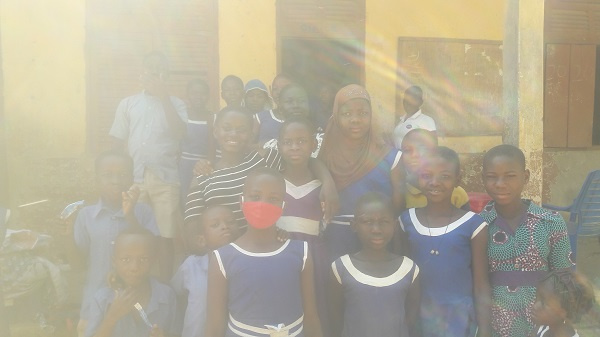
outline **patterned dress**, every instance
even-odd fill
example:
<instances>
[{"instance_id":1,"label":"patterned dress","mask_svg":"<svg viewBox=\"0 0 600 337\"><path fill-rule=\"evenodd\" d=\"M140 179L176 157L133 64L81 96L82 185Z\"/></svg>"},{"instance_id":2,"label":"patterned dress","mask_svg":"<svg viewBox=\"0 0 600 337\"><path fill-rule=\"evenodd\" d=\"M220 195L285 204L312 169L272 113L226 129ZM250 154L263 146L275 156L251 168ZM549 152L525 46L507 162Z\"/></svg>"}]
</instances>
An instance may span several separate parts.
<instances>
[{"instance_id":1,"label":"patterned dress","mask_svg":"<svg viewBox=\"0 0 600 337\"><path fill-rule=\"evenodd\" d=\"M571 259L571 249L565 223L562 217L557 213L538 206L529 200L523 200L528 206L527 211L522 215L520 224L515 231L511 229L507 222L496 213L494 201L490 202L481 213L481 217L489 223L489 235L488 250L490 281L492 288L492 324L493 336L504 337L512 337L535 336L535 325L532 321L532 311L536 295L536 287L539 282L549 271L567 269L573 266Z\"/></svg>"}]
</instances>

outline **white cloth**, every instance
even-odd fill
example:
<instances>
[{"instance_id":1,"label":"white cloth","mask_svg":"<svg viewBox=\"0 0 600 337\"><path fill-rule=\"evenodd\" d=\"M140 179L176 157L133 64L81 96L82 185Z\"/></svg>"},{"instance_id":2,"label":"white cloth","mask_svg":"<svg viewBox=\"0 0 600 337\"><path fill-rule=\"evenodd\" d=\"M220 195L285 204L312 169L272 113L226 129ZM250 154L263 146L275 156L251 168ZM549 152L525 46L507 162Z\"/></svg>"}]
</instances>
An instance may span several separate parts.
<instances>
[{"instance_id":1,"label":"white cloth","mask_svg":"<svg viewBox=\"0 0 600 337\"><path fill-rule=\"evenodd\" d=\"M422 113L421 110L419 110L411 116L406 119L406 115L402 116L399 124L395 128L393 134L393 138L395 147L399 150L401 149L401 144L404 137L408 132L414 129L425 129L431 131L435 131L437 130L435 122L431 117Z\"/></svg>"}]
</instances>

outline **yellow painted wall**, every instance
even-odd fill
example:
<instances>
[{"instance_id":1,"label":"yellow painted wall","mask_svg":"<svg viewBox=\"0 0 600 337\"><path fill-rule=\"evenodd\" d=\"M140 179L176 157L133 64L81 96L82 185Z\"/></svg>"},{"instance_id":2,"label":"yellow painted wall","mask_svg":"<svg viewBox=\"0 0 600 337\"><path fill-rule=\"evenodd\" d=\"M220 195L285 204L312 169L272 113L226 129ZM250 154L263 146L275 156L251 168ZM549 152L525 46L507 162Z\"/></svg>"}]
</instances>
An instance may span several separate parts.
<instances>
[{"instance_id":1,"label":"yellow painted wall","mask_svg":"<svg viewBox=\"0 0 600 337\"><path fill-rule=\"evenodd\" d=\"M276 9L275 0L220 0L218 4L219 18L218 28L219 32L219 80L230 74L238 75L245 83L249 80L256 78L264 82L268 87L276 74L277 61L276 56Z\"/></svg>"},{"instance_id":2,"label":"yellow painted wall","mask_svg":"<svg viewBox=\"0 0 600 337\"><path fill-rule=\"evenodd\" d=\"M47 166L35 167L45 158L69 157L81 155L84 151L86 139L85 70L84 48L85 26L85 2L80 0L67 0L45 1L26 0L12 1L0 1L0 24L2 61L4 92L4 104L10 184L13 195L21 193L25 186L35 184L39 176L31 176L32 172L47 172Z\"/></svg>"},{"instance_id":3,"label":"yellow painted wall","mask_svg":"<svg viewBox=\"0 0 600 337\"><path fill-rule=\"evenodd\" d=\"M398 37L423 37L490 40L502 40L505 8L505 0L484 1L476 0L459 0L453 1L439 0L417 1L382 1L366 0L366 39L365 43L366 53L365 57L366 85L373 98L375 108L383 118L383 122L388 122L392 120L395 107L395 93L398 41Z\"/></svg>"}]
</instances>

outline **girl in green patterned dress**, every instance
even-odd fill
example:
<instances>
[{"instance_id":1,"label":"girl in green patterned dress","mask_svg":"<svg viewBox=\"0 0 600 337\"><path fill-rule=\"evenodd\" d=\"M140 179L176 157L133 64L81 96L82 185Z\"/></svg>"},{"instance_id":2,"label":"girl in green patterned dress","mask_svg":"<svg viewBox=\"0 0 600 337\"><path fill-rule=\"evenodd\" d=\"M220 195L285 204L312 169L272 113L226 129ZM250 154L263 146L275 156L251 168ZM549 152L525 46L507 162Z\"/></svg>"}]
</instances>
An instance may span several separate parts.
<instances>
[{"instance_id":1,"label":"girl in green patterned dress","mask_svg":"<svg viewBox=\"0 0 600 337\"><path fill-rule=\"evenodd\" d=\"M499 145L488 151L483 160L483 181L487 192L493 199L484 209L480 215L489 223L489 236L488 251L490 278L492 289L492 328L494 337L514 337L535 336L534 325L532 321L532 312L535 301L537 284L550 272L568 271L573 265L571 258L571 249L564 220L558 213L547 210L535 204L529 200L521 199L521 194L529 179L529 171L525 166L525 158L522 150L510 145Z\"/></svg>"}]
</instances>

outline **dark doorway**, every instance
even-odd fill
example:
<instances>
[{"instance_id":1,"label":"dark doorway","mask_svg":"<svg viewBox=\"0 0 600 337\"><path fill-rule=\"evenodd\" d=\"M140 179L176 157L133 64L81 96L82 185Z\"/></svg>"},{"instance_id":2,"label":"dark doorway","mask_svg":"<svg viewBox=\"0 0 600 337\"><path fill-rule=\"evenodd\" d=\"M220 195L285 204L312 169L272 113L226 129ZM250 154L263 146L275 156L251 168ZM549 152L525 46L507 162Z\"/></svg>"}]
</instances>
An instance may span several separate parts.
<instances>
[{"instance_id":1,"label":"dark doorway","mask_svg":"<svg viewBox=\"0 0 600 337\"><path fill-rule=\"evenodd\" d=\"M316 96L316 91L320 83L327 83L339 88L344 85L352 83L363 84L364 69L364 55L361 41L354 40L332 39L317 39L283 38L281 44L281 72L290 75L304 86L309 91L311 95Z\"/></svg>"}]
</instances>

